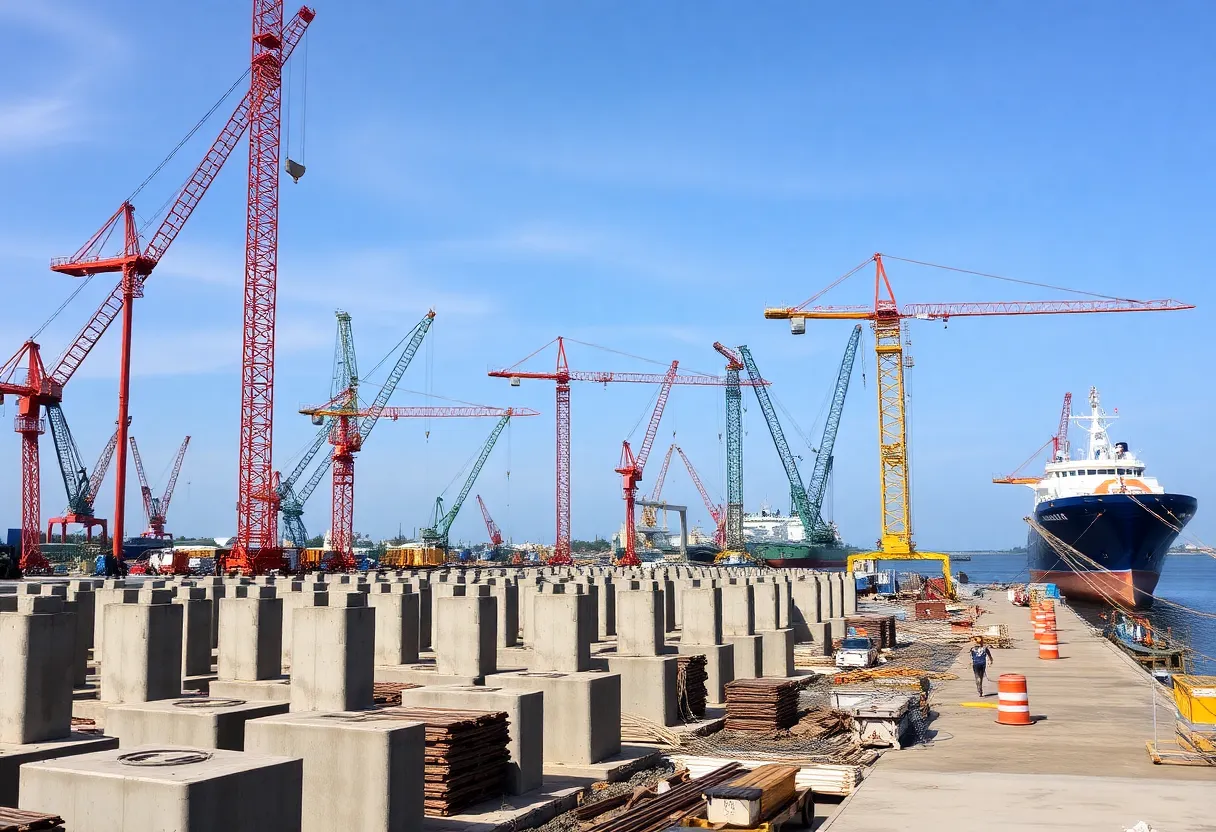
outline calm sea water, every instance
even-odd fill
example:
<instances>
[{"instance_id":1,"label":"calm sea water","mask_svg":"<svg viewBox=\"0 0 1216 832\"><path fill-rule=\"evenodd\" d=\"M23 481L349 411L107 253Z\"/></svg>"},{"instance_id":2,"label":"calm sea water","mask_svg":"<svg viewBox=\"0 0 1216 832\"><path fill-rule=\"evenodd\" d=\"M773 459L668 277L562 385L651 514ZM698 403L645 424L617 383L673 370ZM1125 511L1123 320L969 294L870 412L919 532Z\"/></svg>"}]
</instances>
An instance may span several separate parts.
<instances>
[{"instance_id":1,"label":"calm sea water","mask_svg":"<svg viewBox=\"0 0 1216 832\"><path fill-rule=\"evenodd\" d=\"M1216 674L1216 616L1216 608L1216 559L1205 555L1169 555L1166 560L1155 594L1160 598L1176 603L1195 611L1191 612L1158 602L1147 614L1157 629L1169 628L1176 639L1190 646L1197 653L1192 671L1202 674ZM966 573L972 583L1008 582L1023 582L1029 579L1028 563L1026 554L986 553L971 553L972 559L954 564L954 570ZM930 575L941 572L930 562L912 563L906 562L883 562L880 568L893 568L899 571L917 571ZM1076 602L1073 607L1086 619L1097 625L1101 624L1099 616L1106 608Z\"/></svg>"}]
</instances>

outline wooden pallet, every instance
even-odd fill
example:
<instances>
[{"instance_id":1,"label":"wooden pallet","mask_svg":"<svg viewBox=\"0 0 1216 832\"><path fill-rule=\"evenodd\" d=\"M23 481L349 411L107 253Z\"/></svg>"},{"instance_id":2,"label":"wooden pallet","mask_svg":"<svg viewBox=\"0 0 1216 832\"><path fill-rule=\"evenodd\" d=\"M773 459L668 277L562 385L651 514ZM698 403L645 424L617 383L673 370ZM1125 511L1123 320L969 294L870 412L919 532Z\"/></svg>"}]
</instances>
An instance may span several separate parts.
<instances>
[{"instance_id":1,"label":"wooden pallet","mask_svg":"<svg viewBox=\"0 0 1216 832\"><path fill-rule=\"evenodd\" d=\"M1146 742L1147 751L1152 762L1159 765L1216 766L1216 754L1205 753L1186 743L1178 742L1171 744L1167 742L1158 742L1150 740Z\"/></svg>"}]
</instances>

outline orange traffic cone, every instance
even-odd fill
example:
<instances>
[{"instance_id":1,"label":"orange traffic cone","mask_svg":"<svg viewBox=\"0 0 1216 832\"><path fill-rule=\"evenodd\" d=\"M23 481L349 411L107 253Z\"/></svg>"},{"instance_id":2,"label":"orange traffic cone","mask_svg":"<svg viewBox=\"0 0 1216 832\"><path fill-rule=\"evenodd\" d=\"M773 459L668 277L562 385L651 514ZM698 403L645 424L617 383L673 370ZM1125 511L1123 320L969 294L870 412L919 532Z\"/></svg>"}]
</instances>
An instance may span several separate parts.
<instances>
[{"instance_id":1,"label":"orange traffic cone","mask_svg":"<svg viewBox=\"0 0 1216 832\"><path fill-rule=\"evenodd\" d=\"M996 721L1000 724L1011 725L1028 725L1032 724L1028 702L1027 684L1025 676L1017 674L1001 674L998 681L998 716Z\"/></svg>"}]
</instances>

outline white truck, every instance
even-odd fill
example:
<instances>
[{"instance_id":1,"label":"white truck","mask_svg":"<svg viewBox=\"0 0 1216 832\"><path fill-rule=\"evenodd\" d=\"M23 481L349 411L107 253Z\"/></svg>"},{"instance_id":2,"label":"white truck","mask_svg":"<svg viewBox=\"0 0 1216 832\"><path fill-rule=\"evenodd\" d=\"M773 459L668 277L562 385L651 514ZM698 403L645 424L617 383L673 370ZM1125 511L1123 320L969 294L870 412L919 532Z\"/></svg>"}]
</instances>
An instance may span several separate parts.
<instances>
[{"instance_id":1,"label":"white truck","mask_svg":"<svg viewBox=\"0 0 1216 832\"><path fill-rule=\"evenodd\" d=\"M834 652L834 665L839 668L868 668L877 665L879 652L870 638L853 636L844 638L839 649Z\"/></svg>"}]
</instances>

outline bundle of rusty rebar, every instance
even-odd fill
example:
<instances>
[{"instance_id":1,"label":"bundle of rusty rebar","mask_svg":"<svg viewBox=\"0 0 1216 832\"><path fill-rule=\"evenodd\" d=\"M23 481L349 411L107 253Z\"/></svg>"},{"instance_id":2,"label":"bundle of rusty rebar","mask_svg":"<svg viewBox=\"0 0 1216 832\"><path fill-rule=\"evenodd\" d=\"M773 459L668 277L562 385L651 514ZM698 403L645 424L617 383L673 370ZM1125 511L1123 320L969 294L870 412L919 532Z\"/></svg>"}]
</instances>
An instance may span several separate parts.
<instances>
[{"instance_id":1,"label":"bundle of rusty rebar","mask_svg":"<svg viewBox=\"0 0 1216 832\"><path fill-rule=\"evenodd\" d=\"M611 818L584 828L586 832L657 832L668 829L684 817L700 811L706 804L702 796L705 789L722 784L744 773L744 769L736 762L732 762L701 777L672 786L669 790L650 799L642 801Z\"/></svg>"},{"instance_id":2,"label":"bundle of rusty rebar","mask_svg":"<svg viewBox=\"0 0 1216 832\"><path fill-rule=\"evenodd\" d=\"M17 808L0 807L0 832L33 832L33 830L50 830L62 828L63 818L57 815L16 809Z\"/></svg>"},{"instance_id":3,"label":"bundle of rusty rebar","mask_svg":"<svg viewBox=\"0 0 1216 832\"><path fill-rule=\"evenodd\" d=\"M698 719L703 718L705 714L707 695L706 683L708 678L706 670L707 660L706 655L680 655L678 659L678 680L677 691L680 699L681 711Z\"/></svg>"},{"instance_id":4,"label":"bundle of rusty rebar","mask_svg":"<svg viewBox=\"0 0 1216 832\"><path fill-rule=\"evenodd\" d=\"M427 816L449 816L484 799L502 794L508 753L508 720L506 712L489 712L405 706L391 709L393 718L416 720L425 724L424 811Z\"/></svg>"},{"instance_id":5,"label":"bundle of rusty rebar","mask_svg":"<svg viewBox=\"0 0 1216 832\"><path fill-rule=\"evenodd\" d=\"M774 678L736 679L726 685L726 729L731 730L768 732L790 728L798 720L799 690L798 681Z\"/></svg>"},{"instance_id":6,"label":"bundle of rusty rebar","mask_svg":"<svg viewBox=\"0 0 1216 832\"><path fill-rule=\"evenodd\" d=\"M375 705L398 706L402 703L401 691L421 687L417 684L397 682L374 682L373 687L373 698Z\"/></svg>"}]
</instances>

